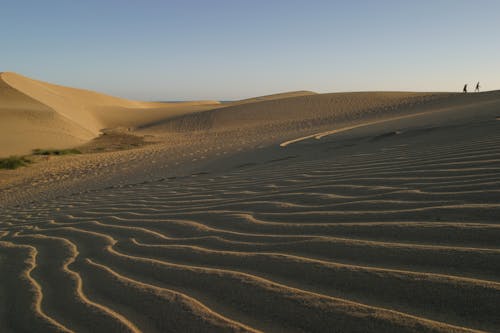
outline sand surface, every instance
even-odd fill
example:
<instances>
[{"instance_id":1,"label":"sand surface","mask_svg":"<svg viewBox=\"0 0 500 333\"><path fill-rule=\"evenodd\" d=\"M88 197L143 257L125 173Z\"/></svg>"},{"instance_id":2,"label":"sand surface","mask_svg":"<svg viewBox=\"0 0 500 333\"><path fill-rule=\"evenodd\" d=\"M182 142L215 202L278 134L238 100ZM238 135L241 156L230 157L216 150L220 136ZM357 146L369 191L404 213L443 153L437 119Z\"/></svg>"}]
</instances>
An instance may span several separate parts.
<instances>
[{"instance_id":1,"label":"sand surface","mask_svg":"<svg viewBox=\"0 0 500 333\"><path fill-rule=\"evenodd\" d=\"M66 123L56 135L78 133L85 154L41 159L25 168L0 172L0 332L205 332L235 331L296 332L443 332L500 331L500 147L500 92L469 94L387 92L330 94L296 92L262 97L220 105L213 102L181 104L146 103L86 95L94 93L39 83L14 74L2 75L0 117L28 130ZM47 92L48 87L73 105L84 105L85 113L75 111ZM32 138L27 138L22 149L34 149ZM52 125L39 121L46 114Z\"/></svg>"}]
</instances>

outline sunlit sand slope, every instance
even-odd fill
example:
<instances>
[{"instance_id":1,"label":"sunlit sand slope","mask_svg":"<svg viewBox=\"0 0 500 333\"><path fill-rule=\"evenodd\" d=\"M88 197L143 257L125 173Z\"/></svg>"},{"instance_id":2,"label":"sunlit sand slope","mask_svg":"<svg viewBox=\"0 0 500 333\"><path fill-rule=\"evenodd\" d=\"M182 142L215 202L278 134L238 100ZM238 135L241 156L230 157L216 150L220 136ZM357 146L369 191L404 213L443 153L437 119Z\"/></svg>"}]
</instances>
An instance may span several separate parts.
<instances>
[{"instance_id":1,"label":"sunlit sand slope","mask_svg":"<svg viewBox=\"0 0 500 333\"><path fill-rule=\"evenodd\" d=\"M192 131L203 130L222 131L254 127L259 127L264 130L272 129L281 131L285 129L304 130L327 124L334 124L338 125L366 120L372 118L383 117L423 105L431 101L448 96L447 94L396 92L363 92L361 93L347 93L315 94L293 95L282 94L281 98L271 99L255 99L253 102L226 106L203 112L189 114L147 124L143 128L159 132L172 131Z\"/></svg>"},{"instance_id":2,"label":"sunlit sand slope","mask_svg":"<svg viewBox=\"0 0 500 333\"><path fill-rule=\"evenodd\" d=\"M24 93L15 87L10 85L6 79L12 76L3 72L0 76L0 156L29 151L34 148L52 145L66 147L79 144L94 137L95 120L92 120L90 128L86 126L82 126L70 118L56 111L49 106L38 100ZM38 146L34 146L35 141Z\"/></svg>"},{"instance_id":3,"label":"sunlit sand slope","mask_svg":"<svg viewBox=\"0 0 500 333\"><path fill-rule=\"evenodd\" d=\"M482 104L480 95L474 105L464 109L457 108L409 119L399 119L322 137L301 140L284 147L274 146L217 161L227 169L215 173L207 166L206 173L111 188L1 210L0 232L0 330L17 332L28 328L32 331L153 332L258 331L281 332L449 332L500 331L500 224L500 122L495 119L498 102Z\"/></svg>"},{"instance_id":4,"label":"sunlit sand slope","mask_svg":"<svg viewBox=\"0 0 500 333\"><path fill-rule=\"evenodd\" d=\"M184 103L153 103L133 101L114 97L85 90L66 87L31 79L15 73L6 72L0 74L0 156L7 156L13 154L25 154L36 148L60 148L73 147L98 136L102 129L113 127L133 127L161 119L163 120L173 116L208 109L220 103L212 101L207 101Z\"/></svg>"}]
</instances>

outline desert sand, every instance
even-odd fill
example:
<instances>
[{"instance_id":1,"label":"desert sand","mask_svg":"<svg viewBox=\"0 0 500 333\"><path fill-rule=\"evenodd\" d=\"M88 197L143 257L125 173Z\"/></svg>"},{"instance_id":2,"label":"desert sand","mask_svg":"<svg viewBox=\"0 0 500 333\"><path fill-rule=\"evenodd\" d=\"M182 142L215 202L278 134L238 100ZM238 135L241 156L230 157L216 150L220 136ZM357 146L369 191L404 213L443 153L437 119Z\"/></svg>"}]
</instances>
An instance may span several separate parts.
<instances>
[{"instance_id":1,"label":"desert sand","mask_svg":"<svg viewBox=\"0 0 500 333\"><path fill-rule=\"evenodd\" d=\"M125 100L83 90L54 85L10 73L0 74L0 156L25 155L38 148L79 148L84 154L33 158L34 164L14 170L0 170L0 332L212 332L229 331L270 332L457 332L500 331L500 113L500 91L471 94L392 92L365 92L318 94L307 91L288 92L227 103L208 101L181 103L154 103Z\"/></svg>"}]
</instances>

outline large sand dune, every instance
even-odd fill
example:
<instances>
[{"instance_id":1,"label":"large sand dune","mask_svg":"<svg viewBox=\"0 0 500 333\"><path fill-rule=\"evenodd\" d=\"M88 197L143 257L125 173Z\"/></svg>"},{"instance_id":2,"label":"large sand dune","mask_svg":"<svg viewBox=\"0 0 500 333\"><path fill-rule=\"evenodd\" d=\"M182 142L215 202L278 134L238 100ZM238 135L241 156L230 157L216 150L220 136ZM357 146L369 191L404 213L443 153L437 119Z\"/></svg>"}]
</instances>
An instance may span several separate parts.
<instances>
[{"instance_id":1,"label":"large sand dune","mask_svg":"<svg viewBox=\"0 0 500 333\"><path fill-rule=\"evenodd\" d=\"M142 128L155 130L160 132L173 131L222 130L238 129L251 127L266 128L274 127L301 130L334 123L338 125L352 122L365 121L370 118L390 115L396 112L407 111L410 107L415 108L419 105L443 97L439 94L398 92L368 92L364 93L345 93L292 95L282 94L281 98L263 99L257 99L250 103L236 103L204 112L192 113L147 124Z\"/></svg>"},{"instance_id":2,"label":"large sand dune","mask_svg":"<svg viewBox=\"0 0 500 333\"><path fill-rule=\"evenodd\" d=\"M15 73L6 72L0 74L0 156L5 156L13 154L25 154L36 148L64 148L76 146L98 136L102 129L118 127L131 127L181 114L202 110L220 103L213 101L206 101L183 103L154 103L134 101L109 96L86 90L65 87L31 79Z\"/></svg>"},{"instance_id":3,"label":"large sand dune","mask_svg":"<svg viewBox=\"0 0 500 333\"><path fill-rule=\"evenodd\" d=\"M500 230L499 223L500 210L500 91L470 95L407 93L294 94L224 105L146 106L150 119L129 118L138 133L153 133L160 143L135 150L57 158L15 172L23 179L1 189L0 234L0 332L36 331L41 332L218 332L222 331L311 332L457 332L500 331ZM37 102L42 97L15 96L20 90L8 90L10 101L23 100L23 108L50 113ZM97 111L88 113L102 126L103 119Z\"/></svg>"}]
</instances>

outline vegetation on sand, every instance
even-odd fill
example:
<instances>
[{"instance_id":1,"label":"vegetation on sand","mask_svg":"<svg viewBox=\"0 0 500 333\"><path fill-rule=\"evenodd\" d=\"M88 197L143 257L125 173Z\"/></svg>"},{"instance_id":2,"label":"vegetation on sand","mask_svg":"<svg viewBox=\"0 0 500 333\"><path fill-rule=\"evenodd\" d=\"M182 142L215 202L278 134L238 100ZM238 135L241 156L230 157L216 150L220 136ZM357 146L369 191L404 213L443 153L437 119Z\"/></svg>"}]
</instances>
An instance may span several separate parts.
<instances>
[{"instance_id":1,"label":"vegetation on sand","mask_svg":"<svg viewBox=\"0 0 500 333\"><path fill-rule=\"evenodd\" d=\"M25 157L11 156L9 157L0 159L0 169L16 169L20 167L25 166L30 163L31 163L31 161Z\"/></svg>"},{"instance_id":2,"label":"vegetation on sand","mask_svg":"<svg viewBox=\"0 0 500 333\"><path fill-rule=\"evenodd\" d=\"M77 154L81 154L80 150L74 149L36 149L34 150L33 151L33 155L46 155L44 156L51 155L64 155Z\"/></svg>"}]
</instances>

